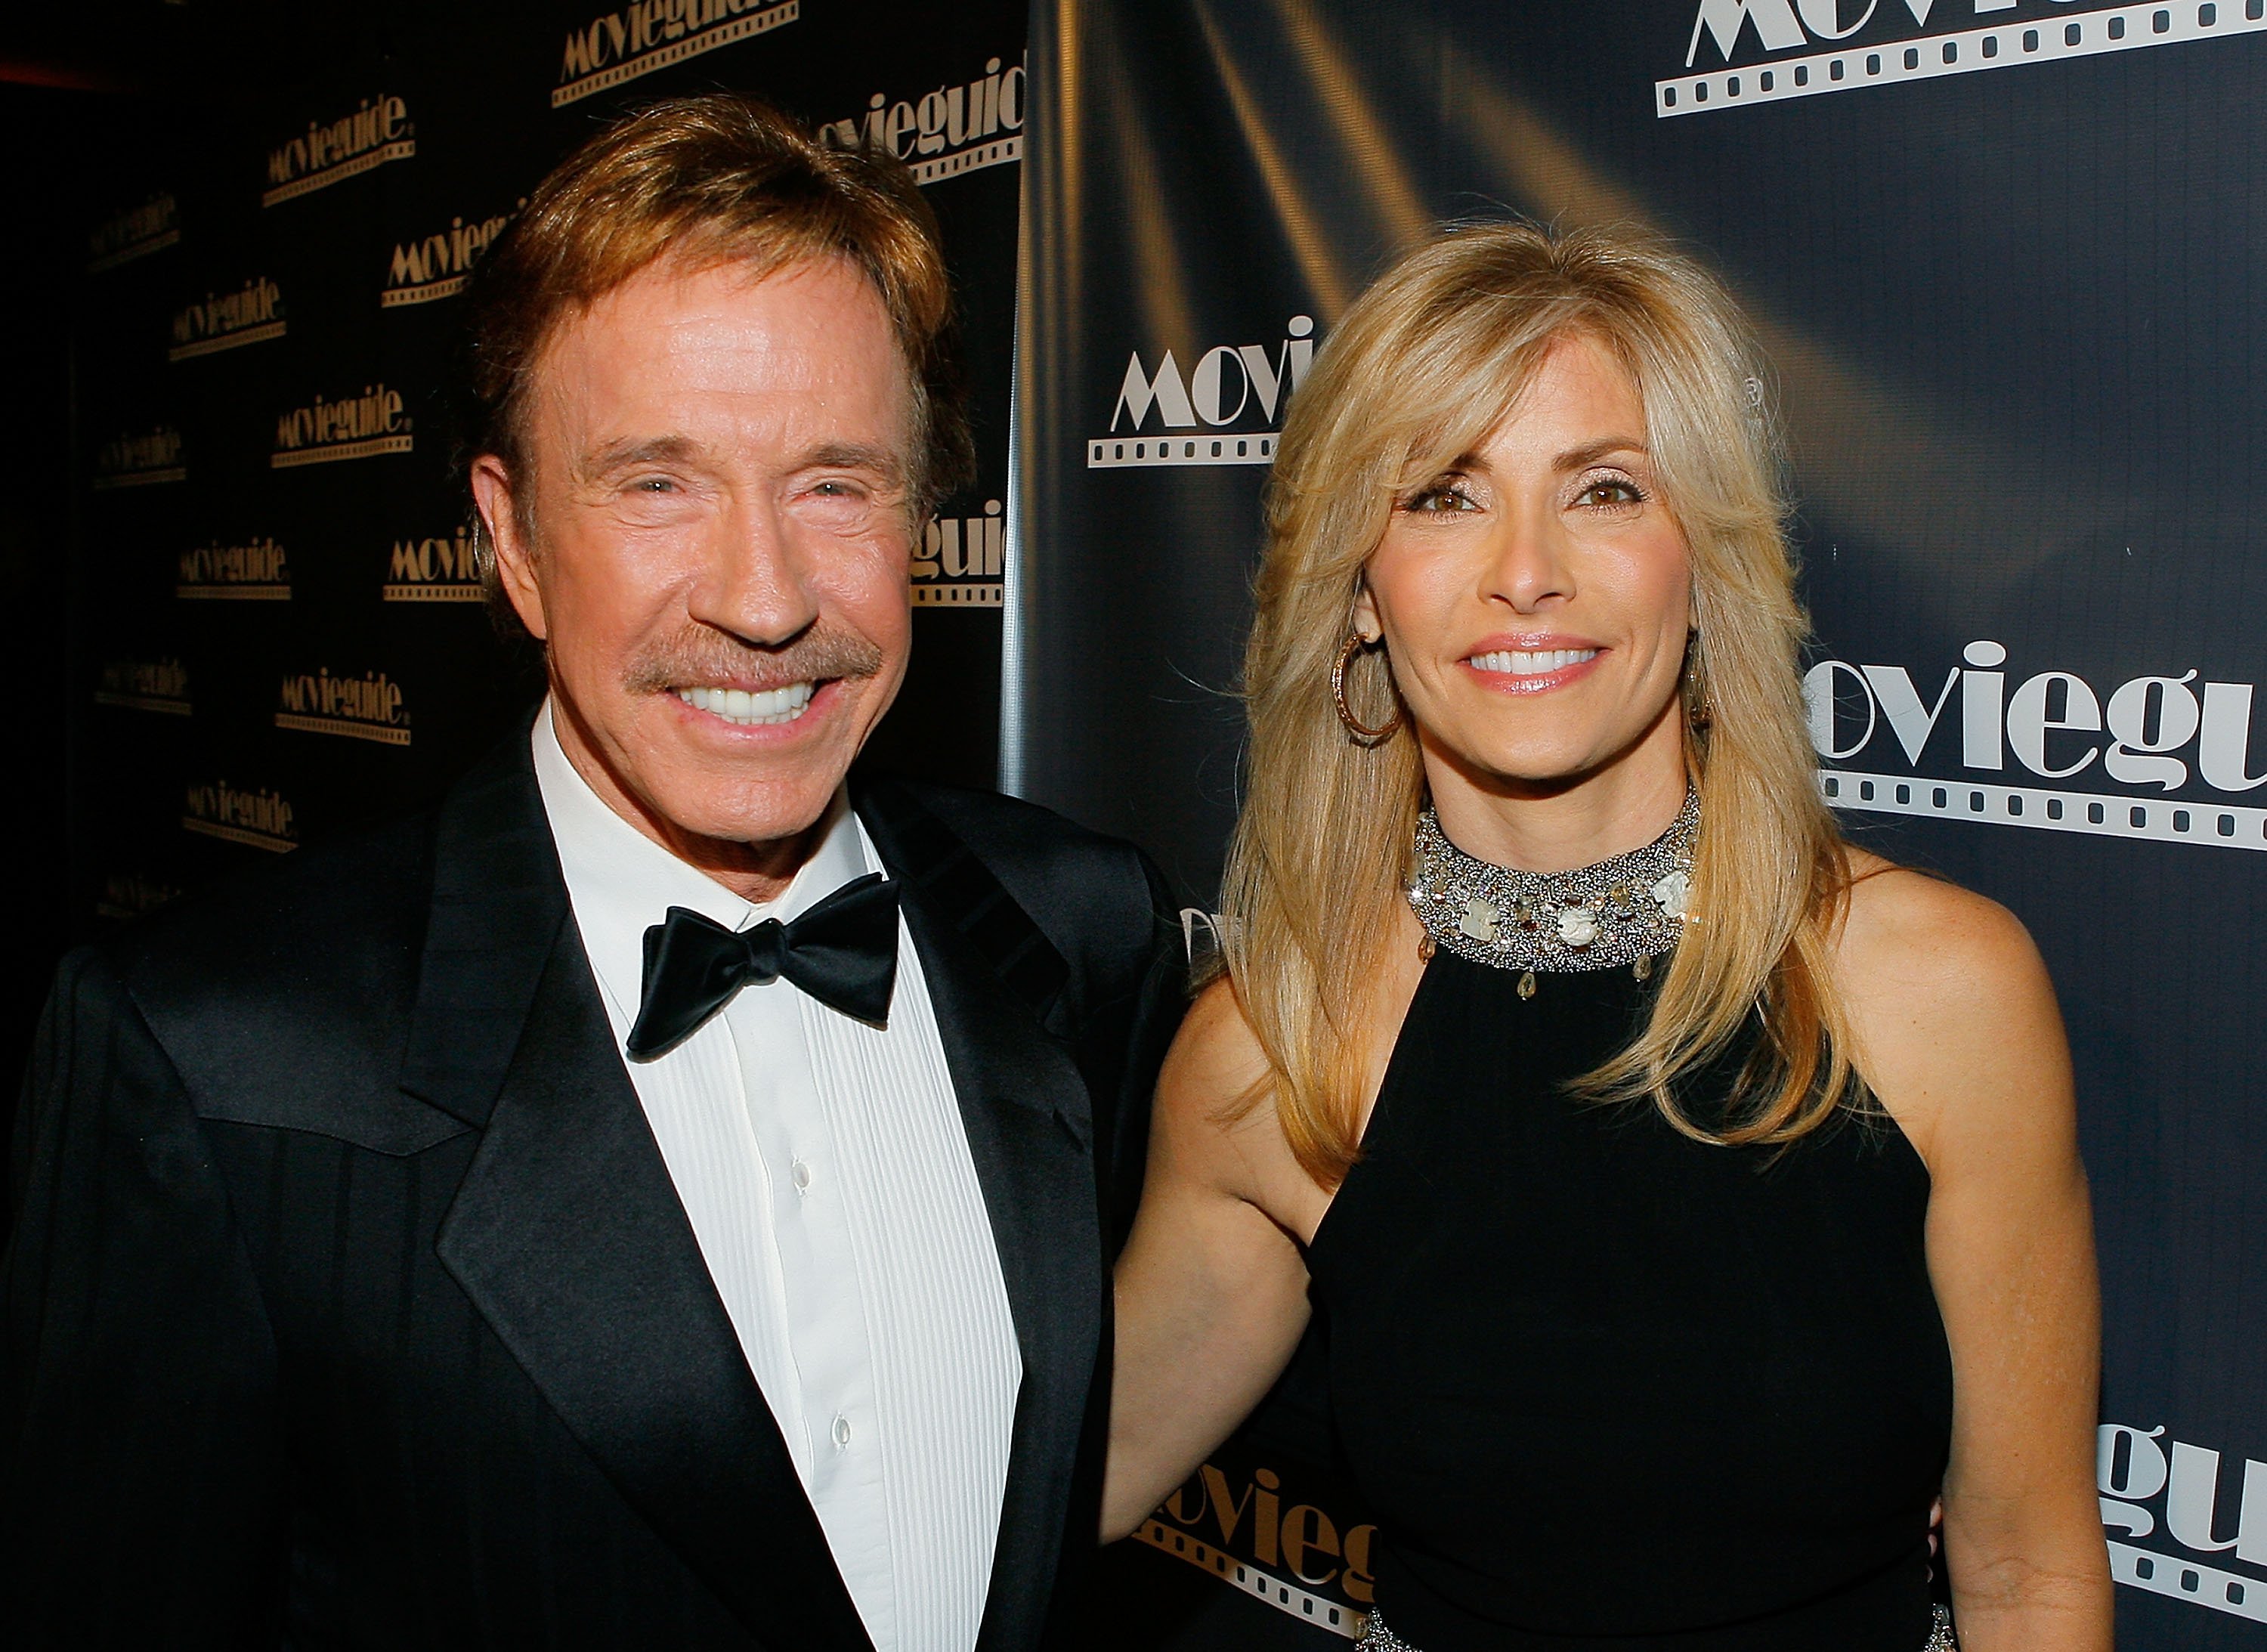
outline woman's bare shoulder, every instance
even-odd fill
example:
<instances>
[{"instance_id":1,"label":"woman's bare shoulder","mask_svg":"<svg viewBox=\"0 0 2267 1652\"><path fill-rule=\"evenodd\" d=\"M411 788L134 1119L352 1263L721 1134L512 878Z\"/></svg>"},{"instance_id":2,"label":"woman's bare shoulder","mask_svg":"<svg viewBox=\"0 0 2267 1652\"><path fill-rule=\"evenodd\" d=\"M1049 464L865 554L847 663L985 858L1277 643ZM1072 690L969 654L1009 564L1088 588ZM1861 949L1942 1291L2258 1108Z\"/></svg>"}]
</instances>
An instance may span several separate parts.
<instances>
[{"instance_id":1,"label":"woman's bare shoulder","mask_svg":"<svg viewBox=\"0 0 2267 1652\"><path fill-rule=\"evenodd\" d=\"M1227 975L1219 975L1202 988L1192 1001L1167 1059L1161 1081L1161 1092L1170 1090L1176 1105L1221 1108L1269 1081L1270 1068L1266 1054Z\"/></svg>"},{"instance_id":2,"label":"woman's bare shoulder","mask_svg":"<svg viewBox=\"0 0 2267 1652\"><path fill-rule=\"evenodd\" d=\"M1853 847L1846 850L1848 898L1838 938L1845 994L1861 998L1891 995L1910 1001L1917 993L1927 1004L1958 997L1982 985L2003 989L2044 975L2036 948L2021 920L1999 903L1941 877L1897 864Z\"/></svg>"},{"instance_id":3,"label":"woman's bare shoulder","mask_svg":"<svg viewBox=\"0 0 2267 1652\"><path fill-rule=\"evenodd\" d=\"M1932 1148L1981 1130L2060 1128L2059 1115L2067 1107L2067 1052L2053 989L2037 948L2022 923L2002 905L1953 882L1852 850L1847 906L1837 936L1837 984L1856 1040L1854 1054L1872 1090L1935 1168Z\"/></svg>"},{"instance_id":4,"label":"woman's bare shoulder","mask_svg":"<svg viewBox=\"0 0 2267 1652\"><path fill-rule=\"evenodd\" d=\"M1207 985L1194 999L1163 1064L1158 1082L1153 1130L1176 1155L1208 1162L1215 1174L1231 1170L1269 1135L1281 1139L1272 1103L1273 1073L1266 1054L1229 979L1222 975Z\"/></svg>"},{"instance_id":5,"label":"woman's bare shoulder","mask_svg":"<svg viewBox=\"0 0 2267 1652\"><path fill-rule=\"evenodd\" d=\"M1309 1232L1328 1200L1300 1167L1288 1144L1275 1102L1275 1071L1232 986L1224 976L1208 984L1195 998L1160 1076L1153 1126L1151 1171L1169 1175L1184 1189L1207 1188L1256 1206L1288 1230Z\"/></svg>"}]
</instances>

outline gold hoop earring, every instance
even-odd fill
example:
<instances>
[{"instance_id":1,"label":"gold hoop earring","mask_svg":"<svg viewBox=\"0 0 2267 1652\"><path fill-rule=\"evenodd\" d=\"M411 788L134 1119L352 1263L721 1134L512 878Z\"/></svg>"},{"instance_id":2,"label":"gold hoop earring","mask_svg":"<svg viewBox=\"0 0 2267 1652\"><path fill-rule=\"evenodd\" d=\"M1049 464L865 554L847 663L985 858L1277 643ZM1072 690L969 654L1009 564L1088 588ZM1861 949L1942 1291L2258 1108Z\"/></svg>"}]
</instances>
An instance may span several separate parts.
<instances>
[{"instance_id":1,"label":"gold hoop earring","mask_svg":"<svg viewBox=\"0 0 2267 1652\"><path fill-rule=\"evenodd\" d=\"M1699 635L1695 631L1689 641L1684 672L1684 694L1687 723L1694 732L1706 732L1713 724L1713 709L1706 690L1699 650Z\"/></svg>"},{"instance_id":2,"label":"gold hoop earring","mask_svg":"<svg viewBox=\"0 0 2267 1652\"><path fill-rule=\"evenodd\" d=\"M1368 644L1358 631L1350 634L1332 667L1330 680L1337 716L1351 738L1357 744L1371 749L1382 744L1398 731L1404 720L1404 710L1398 700L1390 720L1382 727L1371 728L1361 723L1352 711L1345 693L1345 673L1355 652Z\"/></svg>"}]
</instances>

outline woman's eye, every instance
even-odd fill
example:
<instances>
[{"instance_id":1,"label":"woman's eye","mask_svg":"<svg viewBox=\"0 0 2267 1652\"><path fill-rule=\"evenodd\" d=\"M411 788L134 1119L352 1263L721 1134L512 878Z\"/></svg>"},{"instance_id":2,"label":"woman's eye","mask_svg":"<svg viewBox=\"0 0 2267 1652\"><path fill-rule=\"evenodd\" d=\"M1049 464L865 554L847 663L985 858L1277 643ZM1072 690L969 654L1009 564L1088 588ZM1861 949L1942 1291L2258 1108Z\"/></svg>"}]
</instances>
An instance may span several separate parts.
<instances>
[{"instance_id":1,"label":"woman's eye","mask_svg":"<svg viewBox=\"0 0 2267 1652\"><path fill-rule=\"evenodd\" d=\"M1625 478L1606 478L1592 481L1578 496L1576 503L1596 507L1612 507L1642 503L1645 496L1633 482Z\"/></svg>"},{"instance_id":2,"label":"woman's eye","mask_svg":"<svg viewBox=\"0 0 2267 1652\"><path fill-rule=\"evenodd\" d=\"M1459 484L1442 482L1432 485L1410 496L1403 508L1417 513L1449 513L1471 510L1479 508Z\"/></svg>"}]
</instances>

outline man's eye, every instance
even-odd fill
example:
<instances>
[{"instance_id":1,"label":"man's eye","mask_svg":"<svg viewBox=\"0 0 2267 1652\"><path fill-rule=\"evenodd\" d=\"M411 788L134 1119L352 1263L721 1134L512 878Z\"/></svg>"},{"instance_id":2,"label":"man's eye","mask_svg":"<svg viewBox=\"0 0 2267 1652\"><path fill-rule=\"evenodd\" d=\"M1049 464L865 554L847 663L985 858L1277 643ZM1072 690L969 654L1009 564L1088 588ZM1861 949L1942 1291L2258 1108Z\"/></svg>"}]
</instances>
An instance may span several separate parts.
<instances>
[{"instance_id":1,"label":"man's eye","mask_svg":"<svg viewBox=\"0 0 2267 1652\"><path fill-rule=\"evenodd\" d=\"M677 491L677 485L672 478L657 476L639 478L632 486L633 491L648 494L666 494Z\"/></svg>"}]
</instances>

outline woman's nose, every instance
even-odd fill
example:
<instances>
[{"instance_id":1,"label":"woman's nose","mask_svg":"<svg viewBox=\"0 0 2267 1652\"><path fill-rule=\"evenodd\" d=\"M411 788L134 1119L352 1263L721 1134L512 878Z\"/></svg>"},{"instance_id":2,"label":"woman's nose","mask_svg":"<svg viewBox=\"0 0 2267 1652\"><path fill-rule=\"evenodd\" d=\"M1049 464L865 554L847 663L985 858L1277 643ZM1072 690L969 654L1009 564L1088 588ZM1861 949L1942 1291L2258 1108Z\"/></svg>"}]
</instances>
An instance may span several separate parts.
<instances>
[{"instance_id":1,"label":"woman's nose","mask_svg":"<svg viewBox=\"0 0 2267 1652\"><path fill-rule=\"evenodd\" d=\"M1555 518L1544 511L1507 513L1491 546L1483 598L1503 603L1521 613L1532 613L1555 600L1565 600L1575 594L1572 569Z\"/></svg>"}]
</instances>

